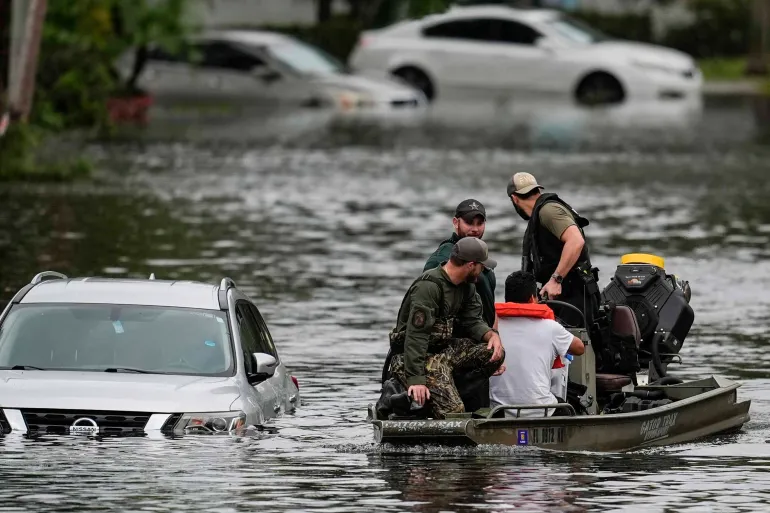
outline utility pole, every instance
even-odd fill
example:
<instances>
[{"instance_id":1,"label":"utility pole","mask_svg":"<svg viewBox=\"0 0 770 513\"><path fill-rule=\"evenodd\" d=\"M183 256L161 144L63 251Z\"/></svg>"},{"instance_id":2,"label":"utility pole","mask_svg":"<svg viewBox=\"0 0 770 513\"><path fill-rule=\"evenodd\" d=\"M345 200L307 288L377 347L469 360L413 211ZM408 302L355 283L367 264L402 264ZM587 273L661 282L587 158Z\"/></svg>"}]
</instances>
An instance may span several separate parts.
<instances>
[{"instance_id":1,"label":"utility pole","mask_svg":"<svg viewBox=\"0 0 770 513\"><path fill-rule=\"evenodd\" d=\"M44 20L47 7L47 0L14 0L12 8L12 26L9 85L8 98L10 110L14 117L26 122L30 114L34 92L42 30Z\"/></svg>"}]
</instances>

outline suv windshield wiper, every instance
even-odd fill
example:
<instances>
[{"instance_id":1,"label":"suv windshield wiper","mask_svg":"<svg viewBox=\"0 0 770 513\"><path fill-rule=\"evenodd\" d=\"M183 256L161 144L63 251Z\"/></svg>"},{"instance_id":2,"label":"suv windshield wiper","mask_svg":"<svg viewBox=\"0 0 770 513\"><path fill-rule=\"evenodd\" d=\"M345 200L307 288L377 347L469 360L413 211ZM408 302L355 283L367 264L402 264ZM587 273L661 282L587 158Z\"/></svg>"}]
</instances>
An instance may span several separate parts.
<instances>
[{"instance_id":1,"label":"suv windshield wiper","mask_svg":"<svg viewBox=\"0 0 770 513\"><path fill-rule=\"evenodd\" d=\"M106 368L103 372L124 373L132 373L153 374L157 374L157 373L150 371L140 369L132 368L118 367L116 368Z\"/></svg>"},{"instance_id":2,"label":"suv windshield wiper","mask_svg":"<svg viewBox=\"0 0 770 513\"><path fill-rule=\"evenodd\" d=\"M15 365L10 368L10 370L39 370L43 371L47 369L34 366L24 365Z\"/></svg>"}]
</instances>

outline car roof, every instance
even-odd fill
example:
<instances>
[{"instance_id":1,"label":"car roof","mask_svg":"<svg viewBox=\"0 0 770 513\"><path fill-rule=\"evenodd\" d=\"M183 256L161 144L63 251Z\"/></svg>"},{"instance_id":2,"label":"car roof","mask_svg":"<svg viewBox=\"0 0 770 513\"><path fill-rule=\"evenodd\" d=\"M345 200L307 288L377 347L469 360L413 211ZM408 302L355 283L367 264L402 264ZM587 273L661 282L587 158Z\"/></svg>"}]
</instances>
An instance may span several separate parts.
<instances>
[{"instance_id":1,"label":"car roof","mask_svg":"<svg viewBox=\"0 0 770 513\"><path fill-rule=\"evenodd\" d=\"M444 13L435 15L431 21L438 21L442 19L476 17L486 17L488 16L535 23L547 21L559 16L561 12L550 9L521 9L507 6L493 5L484 5L480 6L454 6ZM428 21L427 17L424 21Z\"/></svg>"},{"instance_id":2,"label":"car roof","mask_svg":"<svg viewBox=\"0 0 770 513\"><path fill-rule=\"evenodd\" d=\"M251 45L273 45L296 41L293 37L276 32L256 30L237 29L239 30L212 30L203 32L198 39L219 39Z\"/></svg>"},{"instance_id":3,"label":"car roof","mask_svg":"<svg viewBox=\"0 0 770 513\"><path fill-rule=\"evenodd\" d=\"M93 278L47 280L33 286L21 300L21 304L62 303L113 304L122 305L162 306L216 310L220 310L218 295L219 286L191 281L180 281L137 279Z\"/></svg>"}]
</instances>

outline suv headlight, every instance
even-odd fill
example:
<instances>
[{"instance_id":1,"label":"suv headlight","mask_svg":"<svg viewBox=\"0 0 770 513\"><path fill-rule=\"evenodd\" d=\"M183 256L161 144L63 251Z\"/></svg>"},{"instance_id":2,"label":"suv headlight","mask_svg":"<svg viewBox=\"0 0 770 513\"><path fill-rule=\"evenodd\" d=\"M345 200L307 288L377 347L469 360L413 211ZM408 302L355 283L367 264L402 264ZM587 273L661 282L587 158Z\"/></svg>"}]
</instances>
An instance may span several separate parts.
<instances>
[{"instance_id":1,"label":"suv headlight","mask_svg":"<svg viewBox=\"0 0 770 513\"><path fill-rule=\"evenodd\" d=\"M180 435L189 434L206 434L229 433L243 428L246 424L246 416L244 412L240 411L230 411L228 412L198 413L188 413L183 415L174 427L174 434Z\"/></svg>"}]
</instances>

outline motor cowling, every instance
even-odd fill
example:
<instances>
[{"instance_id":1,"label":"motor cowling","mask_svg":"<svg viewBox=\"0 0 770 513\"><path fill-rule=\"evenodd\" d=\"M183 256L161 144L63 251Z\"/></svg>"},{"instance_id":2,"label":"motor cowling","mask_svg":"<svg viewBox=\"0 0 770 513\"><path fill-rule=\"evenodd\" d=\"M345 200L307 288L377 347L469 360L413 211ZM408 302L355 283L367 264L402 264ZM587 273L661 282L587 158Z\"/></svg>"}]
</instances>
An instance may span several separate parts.
<instances>
[{"instance_id":1,"label":"motor cowling","mask_svg":"<svg viewBox=\"0 0 770 513\"><path fill-rule=\"evenodd\" d=\"M602 292L602 299L615 304L626 305L633 309L638 323L641 336L640 349L643 355L653 355L653 337L657 345L656 352L662 354L678 354L694 320L694 312L689 303L691 292L689 283L665 272L663 259L654 255L638 254L622 256L621 262L607 287Z\"/></svg>"}]
</instances>

